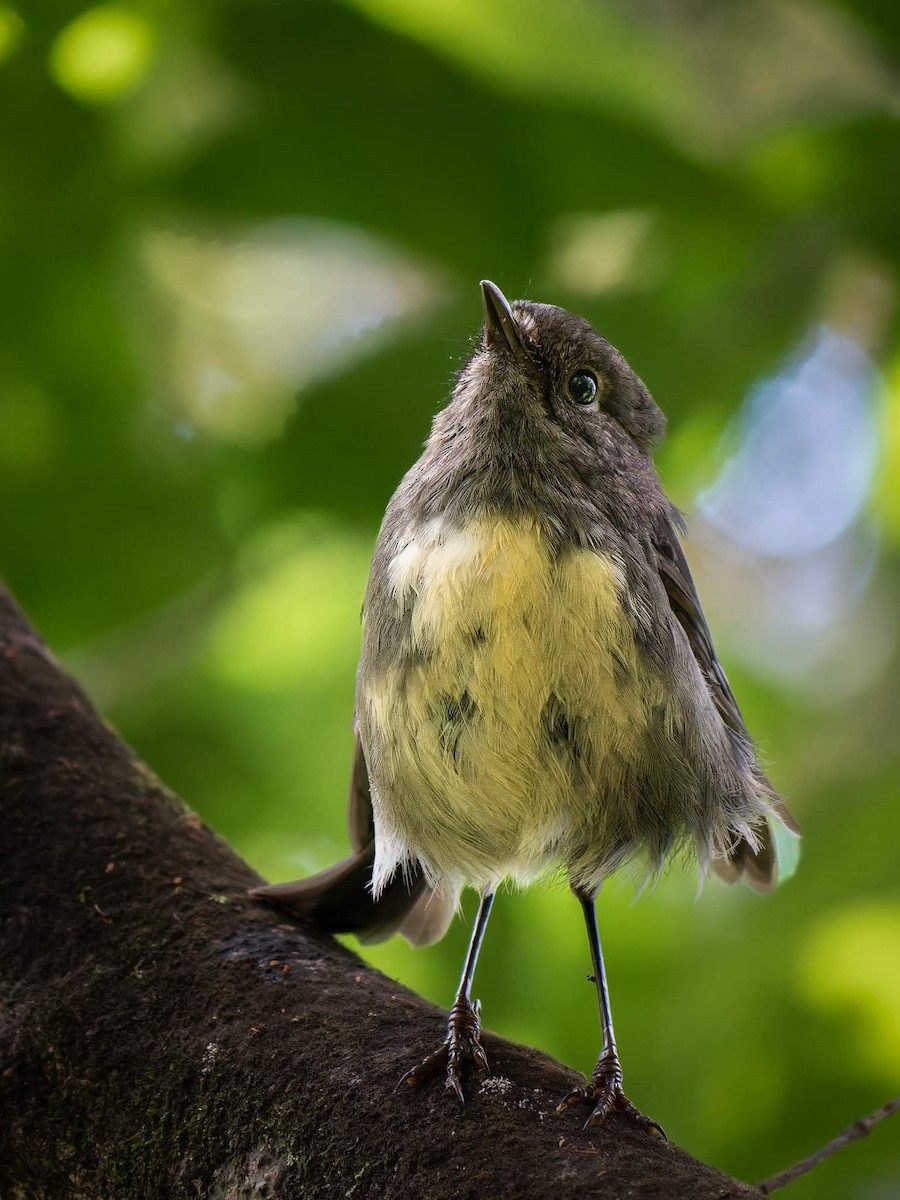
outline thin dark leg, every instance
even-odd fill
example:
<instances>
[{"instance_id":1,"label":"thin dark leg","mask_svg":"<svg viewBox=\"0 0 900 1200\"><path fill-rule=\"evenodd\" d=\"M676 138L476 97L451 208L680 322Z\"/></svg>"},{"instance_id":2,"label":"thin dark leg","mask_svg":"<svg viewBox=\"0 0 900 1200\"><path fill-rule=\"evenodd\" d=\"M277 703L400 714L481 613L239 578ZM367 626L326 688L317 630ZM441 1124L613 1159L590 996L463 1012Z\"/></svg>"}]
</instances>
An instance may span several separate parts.
<instances>
[{"instance_id":1,"label":"thin dark leg","mask_svg":"<svg viewBox=\"0 0 900 1200\"><path fill-rule=\"evenodd\" d=\"M610 1005L608 984L602 952L596 915L596 907L594 898L579 897L585 921L599 1006L602 1040L601 1056L608 1053L617 1056L617 1052Z\"/></svg>"},{"instance_id":2,"label":"thin dark leg","mask_svg":"<svg viewBox=\"0 0 900 1200\"><path fill-rule=\"evenodd\" d=\"M594 1105L585 1127L601 1123L610 1112L620 1113L639 1126L665 1136L662 1126L643 1116L624 1094L622 1087L622 1071L617 1049L612 1019L608 985L597 923L594 897L578 895L584 915L599 1006L602 1040L601 1052L589 1084L572 1090L558 1106L562 1110L575 1103L586 1101Z\"/></svg>"},{"instance_id":3,"label":"thin dark leg","mask_svg":"<svg viewBox=\"0 0 900 1200\"><path fill-rule=\"evenodd\" d=\"M481 898L466 957L456 997L457 1001L463 998L470 1001L472 984L476 966L494 899L494 892L485 892Z\"/></svg>"},{"instance_id":4,"label":"thin dark leg","mask_svg":"<svg viewBox=\"0 0 900 1200\"><path fill-rule=\"evenodd\" d=\"M449 1016L447 1037L439 1049L405 1074L399 1082L413 1086L441 1070L445 1070L447 1087L454 1092L461 1103L466 1103L462 1085L462 1063L468 1057L473 1059L482 1070L490 1074L489 1063L480 1042L480 1007L477 1001L473 1004L471 1000L472 984L478 957L494 899L494 893L483 893L479 906L455 1000Z\"/></svg>"}]
</instances>

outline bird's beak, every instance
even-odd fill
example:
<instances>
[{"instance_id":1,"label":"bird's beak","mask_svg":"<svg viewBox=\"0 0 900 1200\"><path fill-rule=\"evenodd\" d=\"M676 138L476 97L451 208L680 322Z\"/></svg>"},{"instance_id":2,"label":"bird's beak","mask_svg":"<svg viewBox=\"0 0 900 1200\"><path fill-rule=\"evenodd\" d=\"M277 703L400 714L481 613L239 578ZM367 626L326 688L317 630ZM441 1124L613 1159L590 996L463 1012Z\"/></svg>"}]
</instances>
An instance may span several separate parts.
<instances>
[{"instance_id":1,"label":"bird's beak","mask_svg":"<svg viewBox=\"0 0 900 1200\"><path fill-rule=\"evenodd\" d=\"M482 280L481 285L484 309L484 333L486 345L490 348L503 344L507 347L519 358L531 362L531 356L519 326L514 317L509 303L498 287L489 280Z\"/></svg>"}]
</instances>

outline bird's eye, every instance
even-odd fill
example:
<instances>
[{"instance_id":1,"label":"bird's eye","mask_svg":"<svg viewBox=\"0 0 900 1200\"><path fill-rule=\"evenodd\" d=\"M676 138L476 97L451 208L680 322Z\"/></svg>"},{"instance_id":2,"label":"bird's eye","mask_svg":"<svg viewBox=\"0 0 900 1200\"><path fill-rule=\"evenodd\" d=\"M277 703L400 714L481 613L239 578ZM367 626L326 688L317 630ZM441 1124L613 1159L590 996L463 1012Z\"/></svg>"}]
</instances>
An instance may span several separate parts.
<instances>
[{"instance_id":1,"label":"bird's eye","mask_svg":"<svg viewBox=\"0 0 900 1200\"><path fill-rule=\"evenodd\" d=\"M598 390L598 383L595 375L589 371L579 371L570 378L568 385L569 394L574 401L581 406L588 407L595 401Z\"/></svg>"}]
</instances>

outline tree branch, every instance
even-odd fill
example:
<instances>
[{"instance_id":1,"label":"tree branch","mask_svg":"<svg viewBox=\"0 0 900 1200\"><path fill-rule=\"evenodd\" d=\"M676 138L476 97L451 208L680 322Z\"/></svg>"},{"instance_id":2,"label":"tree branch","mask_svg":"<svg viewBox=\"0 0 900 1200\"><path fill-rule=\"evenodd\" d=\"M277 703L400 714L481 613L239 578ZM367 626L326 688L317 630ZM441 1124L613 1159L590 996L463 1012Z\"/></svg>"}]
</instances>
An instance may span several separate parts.
<instances>
[{"instance_id":1,"label":"tree branch","mask_svg":"<svg viewBox=\"0 0 900 1200\"><path fill-rule=\"evenodd\" d=\"M573 1083L573 1072L534 1051L487 1035L487 1049L497 1075L462 1111L440 1086L397 1092L401 1071L443 1038L445 1014L365 965L326 934L283 918L244 896L259 877L170 793L97 716L77 686L60 670L8 596L0 592L0 1194L26 1199L51 1196L87 1198L312 1197L572 1197L747 1197L761 1194L612 1117L604 1127L583 1133L577 1115L554 1113L555 1102Z\"/></svg>"},{"instance_id":2,"label":"tree branch","mask_svg":"<svg viewBox=\"0 0 900 1200\"><path fill-rule=\"evenodd\" d=\"M900 1111L900 1098L895 1098L868 1116L857 1120L839 1135L815 1152L797 1164L778 1173L760 1185L761 1191L767 1195L785 1186L809 1171L848 1144L865 1136L880 1122L895 1112Z\"/></svg>"}]
</instances>

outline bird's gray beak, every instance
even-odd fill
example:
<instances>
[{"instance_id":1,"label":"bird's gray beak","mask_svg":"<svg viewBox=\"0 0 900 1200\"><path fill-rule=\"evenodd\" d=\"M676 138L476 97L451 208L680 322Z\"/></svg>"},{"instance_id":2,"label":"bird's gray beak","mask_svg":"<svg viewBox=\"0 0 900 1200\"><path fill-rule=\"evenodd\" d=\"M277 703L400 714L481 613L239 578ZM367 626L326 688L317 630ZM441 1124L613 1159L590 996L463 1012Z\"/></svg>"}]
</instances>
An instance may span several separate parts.
<instances>
[{"instance_id":1,"label":"bird's gray beak","mask_svg":"<svg viewBox=\"0 0 900 1200\"><path fill-rule=\"evenodd\" d=\"M531 362L531 356L519 326L514 317L509 303L498 287L489 280L482 280L481 285L484 309L484 331L485 341L489 349L504 344L521 360Z\"/></svg>"}]
</instances>

